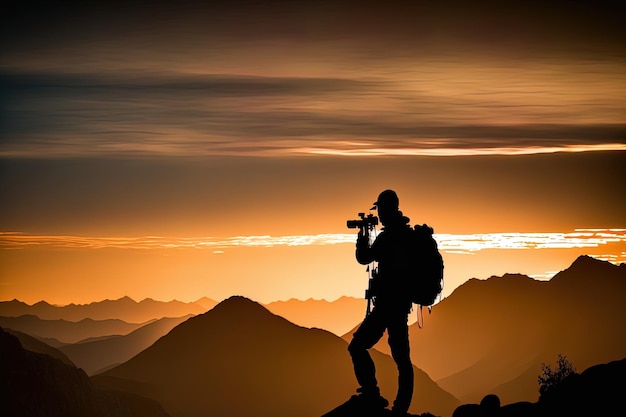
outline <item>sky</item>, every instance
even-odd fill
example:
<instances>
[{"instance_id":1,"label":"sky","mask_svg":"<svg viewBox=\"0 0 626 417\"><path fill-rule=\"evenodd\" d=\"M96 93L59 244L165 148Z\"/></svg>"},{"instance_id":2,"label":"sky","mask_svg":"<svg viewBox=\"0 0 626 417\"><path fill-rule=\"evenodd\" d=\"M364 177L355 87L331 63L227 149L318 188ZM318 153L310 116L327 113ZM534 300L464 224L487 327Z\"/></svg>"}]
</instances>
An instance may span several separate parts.
<instances>
[{"instance_id":1,"label":"sky","mask_svg":"<svg viewBox=\"0 0 626 417\"><path fill-rule=\"evenodd\" d=\"M379 192L390 187L398 192L401 210L415 223L432 225L445 261L445 296L468 279L518 272L546 280L585 253L618 264L626 261L626 215L624 193L626 153L626 34L620 19L625 7L614 1L446 1L329 2L287 1L161 1L111 2L9 2L1 16L0 101L0 300L45 301L58 304L81 303L123 297L192 301L204 296L219 300L238 293L262 302L293 298L335 299L343 295L361 297L367 284L366 270L354 260L354 232L345 222L368 210Z\"/></svg>"}]
</instances>

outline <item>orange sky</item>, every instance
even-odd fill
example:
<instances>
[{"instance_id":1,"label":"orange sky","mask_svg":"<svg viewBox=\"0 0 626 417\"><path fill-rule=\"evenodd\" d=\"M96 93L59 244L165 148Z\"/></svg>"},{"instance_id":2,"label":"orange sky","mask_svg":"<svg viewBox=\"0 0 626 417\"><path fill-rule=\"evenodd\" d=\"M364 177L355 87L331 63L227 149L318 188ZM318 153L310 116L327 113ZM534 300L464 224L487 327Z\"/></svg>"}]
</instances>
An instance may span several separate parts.
<instances>
[{"instance_id":1,"label":"orange sky","mask_svg":"<svg viewBox=\"0 0 626 417\"><path fill-rule=\"evenodd\" d=\"M0 253L4 281L0 287L4 299L15 297L30 304L44 299L58 304L85 303L106 298L114 299L127 295L137 300L149 297L160 300L176 299L193 302L206 294L218 301L234 294L244 295L262 302L293 298L305 299L309 298L333 300L343 295L362 297L367 278L365 268L354 262L354 243L325 243L323 237L311 244L277 239L262 239L266 242L222 242L215 246L195 242L191 248L192 239L152 239L146 243L146 239L123 240L99 239L95 248L93 239L60 237L31 236L25 245L13 237L10 246L3 246ZM578 237L551 234L537 238L532 245L528 236L476 236L485 249L480 249L474 244L454 246L450 236L438 236L446 266L445 296L467 279L520 272L544 280L566 267L579 255L591 254L601 259L623 262L626 258L626 230L572 233ZM585 237L593 233L595 242ZM548 247L537 249L537 242ZM5 237L0 240L3 244L11 239ZM343 240L350 240L349 234Z\"/></svg>"},{"instance_id":2,"label":"orange sky","mask_svg":"<svg viewBox=\"0 0 626 417\"><path fill-rule=\"evenodd\" d=\"M5 51L1 59L0 226L0 243L0 299L70 303L121 297L194 300L204 296L219 299L238 293L263 301L307 297L334 299L342 295L361 296L366 278L348 243L295 246L204 248L168 248L160 243L205 237L221 240L242 236L309 236L346 234L345 221L368 209L380 190L393 187L401 197L401 208L414 222L432 224L436 232L453 236L492 233L571 233L579 229L625 229L626 223L623 194L625 153L626 62L622 52L624 31L612 4L530 2L468 7L452 0L437 5L393 3L377 4L274 2L239 5L155 2L149 10L132 2L79 5L63 10L11 5L3 17ZM619 263L626 259L622 237L613 242L589 247L566 239L563 248L492 248L464 254L446 252L447 294L468 278L515 272L544 277L567 267L580 254L590 254ZM163 239L153 248L70 247L62 242L144 239L148 235ZM30 247L9 236L31 236Z\"/></svg>"}]
</instances>

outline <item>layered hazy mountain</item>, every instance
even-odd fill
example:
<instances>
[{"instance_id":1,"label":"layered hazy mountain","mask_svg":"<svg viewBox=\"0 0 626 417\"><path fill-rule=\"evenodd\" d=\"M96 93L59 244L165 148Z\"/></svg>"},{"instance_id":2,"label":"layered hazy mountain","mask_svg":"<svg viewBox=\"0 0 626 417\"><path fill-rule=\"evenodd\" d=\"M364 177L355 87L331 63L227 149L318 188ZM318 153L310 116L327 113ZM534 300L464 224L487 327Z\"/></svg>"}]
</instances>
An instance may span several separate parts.
<instances>
[{"instance_id":1,"label":"layered hazy mountain","mask_svg":"<svg viewBox=\"0 0 626 417\"><path fill-rule=\"evenodd\" d=\"M24 349L32 352L44 354L56 359L65 364L75 367L75 363L59 350L43 342L36 338L22 332L9 329L2 329L8 334L12 335L17 338Z\"/></svg>"},{"instance_id":2,"label":"layered hazy mountain","mask_svg":"<svg viewBox=\"0 0 626 417\"><path fill-rule=\"evenodd\" d=\"M79 367L90 375L98 371L123 363L151 345L162 336L166 334L173 328L192 316L185 316L177 318L163 318L150 323L126 335L118 335L96 340L87 340L80 343L72 344L59 347L60 351L64 353Z\"/></svg>"},{"instance_id":3,"label":"layered hazy mountain","mask_svg":"<svg viewBox=\"0 0 626 417\"><path fill-rule=\"evenodd\" d=\"M314 299L302 300L293 299L285 301L278 301L266 304L265 307L273 313L283 317L294 323L306 327L315 327L327 330L337 335L343 335L362 319L365 313L366 302L362 299L345 296L331 302L326 300L316 300Z\"/></svg>"},{"instance_id":4,"label":"layered hazy mountain","mask_svg":"<svg viewBox=\"0 0 626 417\"><path fill-rule=\"evenodd\" d=\"M162 302L147 299L137 303L128 297L117 299L82 305L73 305L60 307L41 302L31 305L16 300L0 302L0 326L30 335L66 353L76 365L82 368L90 375L126 361L149 346L183 321L196 314L199 305L208 311L218 303L205 297L193 303L183 303L178 301ZM340 335L362 318L365 304L363 300L349 297L342 297L334 301L318 300L311 299L304 301L298 300L278 301L265 305L269 310L301 326L327 329ZM116 314L127 319L153 317L150 321L140 323L131 323L115 318ZM102 319L83 318L78 321L71 321L91 313ZM168 313L175 314L188 313L179 317L163 317ZM50 319L41 319L34 314L39 314ZM160 306L162 310L155 309Z\"/></svg>"},{"instance_id":5,"label":"layered hazy mountain","mask_svg":"<svg viewBox=\"0 0 626 417\"><path fill-rule=\"evenodd\" d=\"M127 334L153 322L153 320L145 323L130 323L117 319L95 320L88 318L83 319L77 322L67 321L63 319L51 320L45 320L33 315L25 315L17 317L10 317L0 316L0 326L6 328L24 332L45 341L49 344L56 346L60 346L64 344L75 343L88 339L95 338L108 337L112 335L122 335Z\"/></svg>"},{"instance_id":6,"label":"layered hazy mountain","mask_svg":"<svg viewBox=\"0 0 626 417\"><path fill-rule=\"evenodd\" d=\"M523 275L509 274L484 280L472 279L454 291L452 295L435 306L431 315L426 315L424 328L414 325L409 328L413 364L428 373L440 386L453 394L463 402L478 402L487 392L498 394L504 403L518 401L536 401L539 395L537 378L541 371L541 363L554 364L559 353L565 355L579 371L593 365L626 358L626 335L622 318L626 316L626 263L619 266L582 255L570 267L554 276L550 281L538 281ZM375 347L384 352L390 351L384 339Z\"/></svg>"},{"instance_id":7,"label":"layered hazy mountain","mask_svg":"<svg viewBox=\"0 0 626 417\"><path fill-rule=\"evenodd\" d=\"M26 350L52 355L62 362L72 362L90 374L99 373L94 379L98 386L157 401L174 417L205 415L269 416L294 415L321 415L353 394L356 384L347 348L351 330L342 339L330 332L308 327L322 327L332 312L352 317L355 323L341 322L341 326L353 329L363 317L364 300L340 299L331 303L317 300L278 302L265 306L241 297L231 297L203 314L153 320L139 324L113 320L43 320L34 316L0 317L0 327L9 323L18 328L9 331L18 336ZM542 363L553 364L559 354L564 354L580 373L593 366L626 359L626 338L621 320L625 316L626 264L618 266L584 256L549 281L538 281L520 274L508 274L483 280L471 279L434 307L432 314L426 315L423 329L413 324L410 329L412 359L416 369L416 392L412 412L428 412L447 417L458 403L477 403L488 393L498 394L503 404L523 401L536 402L539 396L537 379ZM383 339L374 353L383 394L392 399L396 385L396 370ZM60 350L53 350L41 341L44 336L62 339L72 334L79 342L68 344L55 341ZM270 309L299 320L298 324L272 313Z\"/></svg>"},{"instance_id":8,"label":"layered hazy mountain","mask_svg":"<svg viewBox=\"0 0 626 417\"><path fill-rule=\"evenodd\" d=\"M206 297L201 298L190 304L175 300L166 302L147 299L137 302L127 296L116 300L105 300L88 304L72 304L65 306L55 306L43 301L30 305L18 300L0 301L0 324L12 328L17 328L42 338L55 338L66 343L72 343L90 337L127 334L148 323L164 317L180 317L204 313L214 307L218 302ZM341 336L362 319L365 312L365 303L363 299L345 296L333 301L309 299L305 300L292 299L285 301L277 301L265 304L270 311L302 326L323 328ZM85 320L104 321L118 320L118 328L106 327L102 323L81 326L90 330L87 337L79 325L72 325ZM71 333L71 326L76 327L76 336L64 339L64 333ZM29 318L7 321L3 318L16 317L29 316ZM40 324L34 317L47 321ZM109 321L107 325L111 327L114 323ZM56 332L60 337L53 337Z\"/></svg>"},{"instance_id":9,"label":"layered hazy mountain","mask_svg":"<svg viewBox=\"0 0 626 417\"><path fill-rule=\"evenodd\" d=\"M204 415L273 417L290 416L318 416L331 409L355 393L356 384L346 342L330 332L298 326L270 312L259 304L243 297L231 297L206 313L192 318L179 325L151 346L124 364L94 377L97 386L110 389L125 390L158 400L172 416L187 417ZM440 388L421 370L415 369L415 397L412 412L428 411L440 415L449 415L459 403L454 397ZM389 398L395 397L397 374L392 358L374 351L382 393Z\"/></svg>"},{"instance_id":10,"label":"layered hazy mountain","mask_svg":"<svg viewBox=\"0 0 626 417\"><path fill-rule=\"evenodd\" d=\"M67 361L60 352L54 352L54 348L44 347L22 334L15 335L5 331L0 326L0 415L11 417L39 417L43 416L54 417L170 417L157 402L134 394L108 391L97 389L85 372Z\"/></svg>"}]
</instances>

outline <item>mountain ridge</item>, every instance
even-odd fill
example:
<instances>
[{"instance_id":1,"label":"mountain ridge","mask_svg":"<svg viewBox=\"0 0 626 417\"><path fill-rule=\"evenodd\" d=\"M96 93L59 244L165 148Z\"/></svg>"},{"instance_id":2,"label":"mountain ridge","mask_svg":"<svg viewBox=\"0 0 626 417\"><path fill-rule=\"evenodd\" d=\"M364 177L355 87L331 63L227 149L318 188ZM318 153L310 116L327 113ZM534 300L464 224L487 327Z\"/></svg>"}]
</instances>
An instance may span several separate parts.
<instances>
[{"instance_id":1,"label":"mountain ridge","mask_svg":"<svg viewBox=\"0 0 626 417\"><path fill-rule=\"evenodd\" d=\"M553 361L559 353L565 353L581 368L626 357L626 339L614 318L626 315L626 309L621 301L626 290L626 264L616 265L587 256L579 256L569 267L555 275L556 281L536 280L523 274L509 273L484 279L471 278L433 308L432 314L425 316L423 329L413 325L409 329L413 363L427 372L435 381L462 401L477 402L486 392L495 392L506 402L521 401L535 401L538 396L537 376L541 373L541 364ZM374 347L381 351L390 354L385 335ZM594 312L583 307L589 304L591 298L599 303ZM341 336L347 341L351 340L352 331ZM600 342L593 343L594 338Z\"/></svg>"},{"instance_id":2,"label":"mountain ridge","mask_svg":"<svg viewBox=\"0 0 626 417\"><path fill-rule=\"evenodd\" d=\"M616 327L616 317L622 317L626 314L622 300L626 287L626 264L618 266L583 255L549 281L540 281L518 273L510 273L481 280L473 277L434 307L432 315L427 314L424 329L410 328L411 345L414 365L433 377L440 386L464 402L475 402L489 391L499 395L503 402L536 401L538 394L537 376L541 373L540 364L553 362L558 353L565 353L579 370L626 356L626 337ZM238 325L250 322L250 316L269 317L277 316L268 307L240 296L232 296L217 311L232 310L234 319ZM253 332L254 328L240 327L243 335ZM229 328L215 328L214 338ZM375 347L385 353L384 341ZM293 323L281 316L281 323ZM446 335L456 336L453 341L446 339ZM232 351L224 350L222 355L229 356ZM296 325L300 329L309 330L306 326ZM250 313L237 315L239 310Z\"/></svg>"},{"instance_id":3,"label":"mountain ridge","mask_svg":"<svg viewBox=\"0 0 626 417\"><path fill-rule=\"evenodd\" d=\"M89 375L118 364L125 362L151 345L177 325L193 316L189 315L176 318L161 318L140 327L127 334L101 338L91 339L59 347L58 349L69 357L76 366L80 367Z\"/></svg>"},{"instance_id":4,"label":"mountain ridge","mask_svg":"<svg viewBox=\"0 0 626 417\"><path fill-rule=\"evenodd\" d=\"M25 316L11 317L0 316L0 326L23 332L40 339L53 338L63 343L75 343L91 337L96 337L113 335L126 334L143 326L152 322L140 323L128 323L122 320L116 319L95 320L88 318L83 319L77 322L73 322L62 319L50 320L41 319L34 315L30 314Z\"/></svg>"},{"instance_id":5,"label":"mountain ridge","mask_svg":"<svg viewBox=\"0 0 626 417\"><path fill-rule=\"evenodd\" d=\"M312 328L315 327L323 328L339 336L343 334L361 320L364 313L365 303L363 299L359 299L352 297L342 296L333 301L329 301L324 299L311 299L301 300L293 298L285 301L276 301L264 304L267 309L274 313L286 318L290 321L299 325Z\"/></svg>"},{"instance_id":6,"label":"mountain ridge","mask_svg":"<svg viewBox=\"0 0 626 417\"><path fill-rule=\"evenodd\" d=\"M70 304L62 306L53 305L43 300L31 305L15 299L8 301L0 301L0 316L9 317L15 317L30 314L45 320L64 320L76 322L88 318L95 320L119 319L130 323L145 323L152 320L164 317L180 317L189 314L200 314L212 308L217 302L206 297L201 298L195 302L186 303L176 300L166 301L157 301L151 298L146 298L138 302L126 295L116 300L106 299L86 304Z\"/></svg>"},{"instance_id":7,"label":"mountain ridge","mask_svg":"<svg viewBox=\"0 0 626 417\"><path fill-rule=\"evenodd\" d=\"M478 402L484 393L493 392L501 396L504 402L523 401L535 401L538 396L537 376L541 373L541 363L552 363L559 353L565 354L577 366L583 369L595 364L620 359L626 355L626 338L616 318L626 316L626 307L622 301L626 288L626 268L586 256L579 258L549 281L540 281L518 274L506 274L502 277L492 277L486 280L470 280L433 308L432 315L426 317L424 328L410 327L410 337L413 363L424 370L443 387L465 402ZM511 385L498 389L505 383L519 378L517 388L513 389ZM388 347L380 342L375 348L388 353ZM591 302L594 308L586 308Z\"/></svg>"},{"instance_id":8,"label":"mountain ridge","mask_svg":"<svg viewBox=\"0 0 626 417\"><path fill-rule=\"evenodd\" d=\"M154 401L137 395L100 390L95 387L93 383L82 370L47 353L37 352L24 348L20 339L0 327L0 391L2 395L0 403L0 414L8 416L33 417L48 416L79 417L171 417Z\"/></svg>"},{"instance_id":9,"label":"mountain ridge","mask_svg":"<svg viewBox=\"0 0 626 417\"><path fill-rule=\"evenodd\" d=\"M164 302L147 298L138 303L126 296L115 300L107 299L87 304L71 304L64 306L55 306L43 300L31 305L16 299L9 301L0 301L0 317L17 317L25 315L36 316L44 320L63 320L75 322L88 318L98 320L119 319L129 323L139 323L144 324L151 320L167 317L180 317L190 314L200 314L209 310L215 306L217 302L207 297L203 297L191 303L186 303L187 308L164 308L160 309L146 305L150 303L157 305L167 306L176 301ZM317 327L326 329L338 335L343 334L362 318L364 307L364 299L346 296L342 296L332 301L311 298L304 300L293 298L284 301L279 300L261 304L271 311L286 318L292 322L307 327ZM85 317L96 303L101 307L106 306L111 313L105 314L101 312L89 317ZM135 311L132 315L123 313L123 308L127 309L130 304ZM137 322L130 319L144 319L148 317L152 319Z\"/></svg>"},{"instance_id":10,"label":"mountain ridge","mask_svg":"<svg viewBox=\"0 0 626 417\"><path fill-rule=\"evenodd\" d=\"M350 397L357 387L345 341L328 331L298 326L272 313L260 304L240 296L233 296L223 301L207 313L193 317L177 326L147 349L122 365L93 377L96 385L105 388L124 387L134 392L146 394L157 400L175 417L184 417L196 415L254 415L258 417L319 416ZM415 369L416 378L415 407L427 407L441 415L450 414L459 403L454 397L439 388L422 370ZM384 393L389 397L393 396L397 377L395 365L389 356L374 352L374 359L379 366L379 380Z\"/></svg>"}]
</instances>

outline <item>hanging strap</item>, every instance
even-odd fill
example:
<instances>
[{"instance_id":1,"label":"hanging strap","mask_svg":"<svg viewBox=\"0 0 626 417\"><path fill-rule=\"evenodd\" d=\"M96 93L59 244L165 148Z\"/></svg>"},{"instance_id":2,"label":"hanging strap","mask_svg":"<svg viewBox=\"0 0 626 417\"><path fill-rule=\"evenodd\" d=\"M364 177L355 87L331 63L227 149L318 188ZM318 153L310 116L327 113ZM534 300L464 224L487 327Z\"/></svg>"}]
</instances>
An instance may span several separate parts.
<instances>
[{"instance_id":1,"label":"hanging strap","mask_svg":"<svg viewBox=\"0 0 626 417\"><path fill-rule=\"evenodd\" d=\"M418 328L423 328L423 322L424 318L422 309L423 307L422 305L418 305L419 308L417 310L417 320ZM420 320L420 314L421 316L421 323Z\"/></svg>"},{"instance_id":2,"label":"hanging strap","mask_svg":"<svg viewBox=\"0 0 626 417\"><path fill-rule=\"evenodd\" d=\"M423 328L424 318L423 310L423 306L422 305L418 305L419 309L417 309L417 324L419 329ZM429 315L431 314L432 310L432 306L429 306L427 307ZM420 314L421 316L421 323L420 320Z\"/></svg>"}]
</instances>

